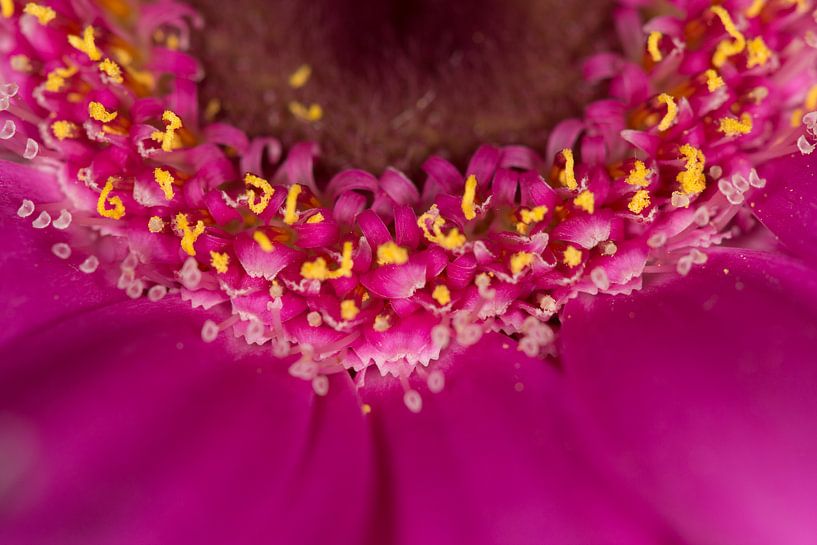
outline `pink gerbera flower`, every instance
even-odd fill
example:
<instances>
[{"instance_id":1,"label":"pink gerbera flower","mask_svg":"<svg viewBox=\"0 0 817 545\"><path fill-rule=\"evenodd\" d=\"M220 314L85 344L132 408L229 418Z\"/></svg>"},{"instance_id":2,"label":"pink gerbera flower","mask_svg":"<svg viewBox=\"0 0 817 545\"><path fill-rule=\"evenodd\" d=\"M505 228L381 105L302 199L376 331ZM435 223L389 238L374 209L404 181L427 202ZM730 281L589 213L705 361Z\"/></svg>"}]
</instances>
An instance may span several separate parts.
<instances>
[{"instance_id":1,"label":"pink gerbera flower","mask_svg":"<svg viewBox=\"0 0 817 545\"><path fill-rule=\"evenodd\" d=\"M320 168L319 144L252 134L219 120L214 100L199 111L200 63L189 51L191 34L203 25L195 9L172 0L130 4L117 1L0 2L0 155L3 327L0 341L0 542L12 544L125 543L809 543L816 533L817 469L814 434L817 328L814 149L817 145L817 25L808 1L624 2L613 13L622 49L594 54L583 64L583 76L607 95L587 105L583 116L560 121L540 146L481 144L461 163L431 154L418 169ZM314 67L304 63L287 74L286 122L312 128L330 114L307 94ZM394 154L385 147L366 167Z\"/></svg>"}]
</instances>

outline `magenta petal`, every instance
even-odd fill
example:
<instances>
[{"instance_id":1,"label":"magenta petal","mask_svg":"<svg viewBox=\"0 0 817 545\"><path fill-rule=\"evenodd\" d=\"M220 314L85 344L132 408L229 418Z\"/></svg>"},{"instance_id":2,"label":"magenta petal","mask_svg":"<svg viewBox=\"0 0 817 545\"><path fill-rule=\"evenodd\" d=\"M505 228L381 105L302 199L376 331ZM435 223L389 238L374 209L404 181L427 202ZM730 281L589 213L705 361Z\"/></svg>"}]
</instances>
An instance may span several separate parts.
<instances>
[{"instance_id":1,"label":"magenta petal","mask_svg":"<svg viewBox=\"0 0 817 545\"><path fill-rule=\"evenodd\" d=\"M368 401L372 404L371 420L378 443L382 489L377 520L380 533L376 543L437 545L442 544L620 544L659 543L651 521L640 515L634 505L598 477L577 447L563 402L561 377L548 363L524 356L509 339L492 333L471 348L449 356L445 388L440 394L431 394L424 385L418 385L423 405L419 415L409 411L401 400L402 392L394 380L382 380L371 372L367 377Z\"/></svg>"},{"instance_id":2,"label":"magenta petal","mask_svg":"<svg viewBox=\"0 0 817 545\"><path fill-rule=\"evenodd\" d=\"M562 334L563 363L570 386L584 410L585 425L592 429L597 451L603 451L608 466L670 521L686 543L763 545L771 543L810 544L817 532L814 507L817 503L817 435L813 416L817 413L817 368L814 364L817 344L817 276L812 270L774 255L750 251L713 250L706 265L683 278L674 275L631 296L585 298L574 301L564 311Z\"/></svg>"},{"instance_id":3,"label":"magenta petal","mask_svg":"<svg viewBox=\"0 0 817 545\"><path fill-rule=\"evenodd\" d=\"M187 304L170 298L154 304L144 299L77 315L35 335L20 338L0 351L0 426L2 486L0 492L0 542L7 545L121 544L162 543L184 544L313 543L361 543L366 535L372 497L369 436L349 378L341 374L330 380L328 397L316 398L309 383L288 376L285 363L272 358L267 350L237 355L229 347L237 342L221 338L210 344L203 343L199 333L204 316L190 311Z\"/></svg>"}]
</instances>

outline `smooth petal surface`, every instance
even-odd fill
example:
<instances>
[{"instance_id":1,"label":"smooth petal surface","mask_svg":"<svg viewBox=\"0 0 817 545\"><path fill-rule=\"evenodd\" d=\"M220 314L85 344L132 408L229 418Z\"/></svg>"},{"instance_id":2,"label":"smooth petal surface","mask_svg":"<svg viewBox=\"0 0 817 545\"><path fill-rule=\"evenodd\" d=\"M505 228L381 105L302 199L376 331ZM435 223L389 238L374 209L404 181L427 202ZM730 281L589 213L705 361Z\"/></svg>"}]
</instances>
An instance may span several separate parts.
<instances>
[{"instance_id":1,"label":"smooth petal surface","mask_svg":"<svg viewBox=\"0 0 817 545\"><path fill-rule=\"evenodd\" d=\"M598 458L673 523L685 542L707 545L784 543L790 545L812 543L817 532L814 508L817 503L817 357L817 278L813 271L789 260L765 253L724 249L710 252L709 262L684 278L673 275L631 296L580 298L565 309L562 333L563 364L570 388L584 411L584 428L593 430L594 451L605 453Z\"/></svg>"},{"instance_id":2,"label":"smooth petal surface","mask_svg":"<svg viewBox=\"0 0 817 545\"><path fill-rule=\"evenodd\" d=\"M372 406L371 418L377 449L379 494L378 533L374 543L431 545L459 543L477 544L547 544L574 545L660 543L657 527L633 503L598 477L577 447L563 401L561 375L545 361L526 357L504 336L492 333L470 348L449 357L444 391L432 395L424 385L416 386L423 396L423 409L416 415L403 405L399 383L368 374L364 397Z\"/></svg>"}]
</instances>

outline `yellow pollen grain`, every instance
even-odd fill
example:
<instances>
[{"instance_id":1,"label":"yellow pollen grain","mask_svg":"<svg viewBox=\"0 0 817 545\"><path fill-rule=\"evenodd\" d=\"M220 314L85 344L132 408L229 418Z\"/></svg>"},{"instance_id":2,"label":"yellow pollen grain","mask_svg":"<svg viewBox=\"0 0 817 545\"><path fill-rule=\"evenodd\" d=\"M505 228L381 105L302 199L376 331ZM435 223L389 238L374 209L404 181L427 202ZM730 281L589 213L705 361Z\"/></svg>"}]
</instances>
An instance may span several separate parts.
<instances>
[{"instance_id":1,"label":"yellow pollen grain","mask_svg":"<svg viewBox=\"0 0 817 545\"><path fill-rule=\"evenodd\" d=\"M213 121L218 114L221 110L221 101L216 98L211 98L207 103L204 109L204 116L207 121Z\"/></svg>"},{"instance_id":2,"label":"yellow pollen grain","mask_svg":"<svg viewBox=\"0 0 817 545\"><path fill-rule=\"evenodd\" d=\"M314 103L308 106L308 107L300 102L296 101L292 101L288 105L290 113L297 118L309 122L316 122L323 118L323 108L318 104Z\"/></svg>"},{"instance_id":3,"label":"yellow pollen grain","mask_svg":"<svg viewBox=\"0 0 817 545\"><path fill-rule=\"evenodd\" d=\"M685 144L678 149L686 161L684 170L679 173L676 178L680 185L683 193L688 195L701 193L705 189L706 185L704 172L705 164L705 157L702 151L689 144Z\"/></svg>"},{"instance_id":4,"label":"yellow pollen grain","mask_svg":"<svg viewBox=\"0 0 817 545\"><path fill-rule=\"evenodd\" d=\"M793 128L798 128L801 123L804 112L802 108L796 108L792 113L790 119L790 126Z\"/></svg>"},{"instance_id":5,"label":"yellow pollen grain","mask_svg":"<svg viewBox=\"0 0 817 545\"><path fill-rule=\"evenodd\" d=\"M379 314L375 318L373 325L373 329L378 332L382 332L386 331L391 327L390 320L388 315Z\"/></svg>"},{"instance_id":6,"label":"yellow pollen grain","mask_svg":"<svg viewBox=\"0 0 817 545\"><path fill-rule=\"evenodd\" d=\"M439 285L434 288L432 293L432 297L439 305L444 306L451 302L451 296L450 291L447 286L443 285Z\"/></svg>"},{"instance_id":7,"label":"yellow pollen grain","mask_svg":"<svg viewBox=\"0 0 817 545\"><path fill-rule=\"evenodd\" d=\"M256 230L253 234L253 239L259 246L264 252L269 253L275 250L273 244L267 235L263 231Z\"/></svg>"},{"instance_id":8,"label":"yellow pollen grain","mask_svg":"<svg viewBox=\"0 0 817 545\"><path fill-rule=\"evenodd\" d=\"M764 6L765 6L766 0L754 0L750 6L744 11L745 15L749 18L753 18L758 16L761 12Z\"/></svg>"},{"instance_id":9,"label":"yellow pollen grain","mask_svg":"<svg viewBox=\"0 0 817 545\"><path fill-rule=\"evenodd\" d=\"M807 111L812 111L817 110L817 83L811 87L807 93L804 105Z\"/></svg>"},{"instance_id":10,"label":"yellow pollen grain","mask_svg":"<svg viewBox=\"0 0 817 545\"><path fill-rule=\"evenodd\" d=\"M288 80L289 86L296 89L303 87L307 83L311 76L312 72L311 66L307 64L303 64L296 70L291 74Z\"/></svg>"},{"instance_id":11,"label":"yellow pollen grain","mask_svg":"<svg viewBox=\"0 0 817 545\"><path fill-rule=\"evenodd\" d=\"M739 119L728 117L721 118L719 121L719 126L718 130L728 136L732 137L747 134L752 131L753 125L751 114L743 113Z\"/></svg>"},{"instance_id":12,"label":"yellow pollen grain","mask_svg":"<svg viewBox=\"0 0 817 545\"><path fill-rule=\"evenodd\" d=\"M86 26L81 37L74 35L69 35L68 38L69 44L76 49L86 54L91 61L98 61L101 59L102 55L95 43L94 30L92 26Z\"/></svg>"},{"instance_id":13,"label":"yellow pollen grain","mask_svg":"<svg viewBox=\"0 0 817 545\"><path fill-rule=\"evenodd\" d=\"M319 257L314 261L310 262L306 262L302 265L300 273L303 278L318 280L337 279L343 277L350 277L352 273L352 269L353 263L352 259L353 247L352 243L347 241L343 246L341 261L339 268L333 271L328 269L325 259Z\"/></svg>"},{"instance_id":14,"label":"yellow pollen grain","mask_svg":"<svg viewBox=\"0 0 817 545\"><path fill-rule=\"evenodd\" d=\"M746 45L746 41L743 35L736 27L728 11L721 6L712 6L709 10L719 18L726 31L735 41L722 40L717 46L712 58L712 64L716 67L721 67L729 57L736 55L744 51Z\"/></svg>"},{"instance_id":15,"label":"yellow pollen grain","mask_svg":"<svg viewBox=\"0 0 817 545\"><path fill-rule=\"evenodd\" d=\"M461 208L467 220L471 220L476 217L475 202L477 180L474 175L469 175L465 183L465 187L461 204Z\"/></svg>"},{"instance_id":16,"label":"yellow pollen grain","mask_svg":"<svg viewBox=\"0 0 817 545\"><path fill-rule=\"evenodd\" d=\"M513 275L517 275L532 263L534 259L534 255L528 252L520 251L512 255L510 261L510 269Z\"/></svg>"},{"instance_id":17,"label":"yellow pollen grain","mask_svg":"<svg viewBox=\"0 0 817 545\"><path fill-rule=\"evenodd\" d=\"M152 216L148 222L148 230L152 233L158 233L163 230L165 225L163 220L158 216Z\"/></svg>"},{"instance_id":18,"label":"yellow pollen grain","mask_svg":"<svg viewBox=\"0 0 817 545\"><path fill-rule=\"evenodd\" d=\"M26 55L22 54L17 54L10 57L10 67L15 71L24 73L31 72L33 68L30 59Z\"/></svg>"},{"instance_id":19,"label":"yellow pollen grain","mask_svg":"<svg viewBox=\"0 0 817 545\"><path fill-rule=\"evenodd\" d=\"M45 90L49 92L59 92L65 83L65 80L77 73L77 68L73 66L57 68L48 73L46 77Z\"/></svg>"},{"instance_id":20,"label":"yellow pollen grain","mask_svg":"<svg viewBox=\"0 0 817 545\"><path fill-rule=\"evenodd\" d=\"M93 119L104 123L108 123L114 120L119 114L115 111L108 112L104 105L95 101L89 102L88 108L89 116Z\"/></svg>"},{"instance_id":21,"label":"yellow pollen grain","mask_svg":"<svg viewBox=\"0 0 817 545\"><path fill-rule=\"evenodd\" d=\"M245 185L247 188L248 206L253 213L260 214L266 210L274 193L274 189L268 181L252 174L246 173L244 179ZM256 190L260 191L260 198L256 191Z\"/></svg>"},{"instance_id":22,"label":"yellow pollen grain","mask_svg":"<svg viewBox=\"0 0 817 545\"><path fill-rule=\"evenodd\" d=\"M635 214L639 214L646 208L650 205L650 196L648 191L642 189L637 191L633 196L628 205L628 209Z\"/></svg>"},{"instance_id":23,"label":"yellow pollen grain","mask_svg":"<svg viewBox=\"0 0 817 545\"><path fill-rule=\"evenodd\" d=\"M563 253L563 263L571 268L578 266L581 262L582 256L582 252L573 246L567 246Z\"/></svg>"},{"instance_id":24,"label":"yellow pollen grain","mask_svg":"<svg viewBox=\"0 0 817 545\"><path fill-rule=\"evenodd\" d=\"M154 178L156 182L162 190L167 201L171 201L174 197L173 184L175 180L169 171L159 168L154 168Z\"/></svg>"},{"instance_id":25,"label":"yellow pollen grain","mask_svg":"<svg viewBox=\"0 0 817 545\"><path fill-rule=\"evenodd\" d=\"M211 256L210 264L219 274L223 274L227 272L230 259L228 253L221 253L214 251L210 251L210 258Z\"/></svg>"},{"instance_id":26,"label":"yellow pollen grain","mask_svg":"<svg viewBox=\"0 0 817 545\"><path fill-rule=\"evenodd\" d=\"M317 224L322 223L325 219L325 218L321 212L317 212L308 218L306 221L307 224Z\"/></svg>"},{"instance_id":27,"label":"yellow pollen grain","mask_svg":"<svg viewBox=\"0 0 817 545\"><path fill-rule=\"evenodd\" d=\"M529 225L532 223L539 222L543 220L548 211L547 206L541 205L535 207L531 209L521 209L519 213L521 220L524 225Z\"/></svg>"},{"instance_id":28,"label":"yellow pollen grain","mask_svg":"<svg viewBox=\"0 0 817 545\"><path fill-rule=\"evenodd\" d=\"M97 65L99 70L107 76L110 81L117 84L121 84L123 80L121 69L115 62L108 58L106 58Z\"/></svg>"},{"instance_id":29,"label":"yellow pollen grain","mask_svg":"<svg viewBox=\"0 0 817 545\"><path fill-rule=\"evenodd\" d=\"M426 239L440 246L445 249L452 250L459 248L464 245L466 241L466 237L460 233L457 228L453 228L446 234L442 234L442 227L446 221L440 216L436 205L432 205L430 209L418 218L417 224L423 232ZM432 227L429 231L428 224L429 219L432 223Z\"/></svg>"},{"instance_id":30,"label":"yellow pollen grain","mask_svg":"<svg viewBox=\"0 0 817 545\"><path fill-rule=\"evenodd\" d=\"M663 58L662 54L659 47L659 43L663 36L662 32L654 31L649 34L647 42L647 49L651 57L654 62L660 62Z\"/></svg>"},{"instance_id":31,"label":"yellow pollen grain","mask_svg":"<svg viewBox=\"0 0 817 545\"><path fill-rule=\"evenodd\" d=\"M393 240L380 245L377 249L377 261L379 265L387 265L391 264L402 265L408 261L408 253L406 249L398 245Z\"/></svg>"},{"instance_id":32,"label":"yellow pollen grain","mask_svg":"<svg viewBox=\"0 0 817 545\"><path fill-rule=\"evenodd\" d=\"M566 148L561 151L561 153L565 161L565 168L560 175L560 180L568 189L575 190L578 186L574 171L575 163L573 152L570 148Z\"/></svg>"},{"instance_id":33,"label":"yellow pollen grain","mask_svg":"<svg viewBox=\"0 0 817 545\"><path fill-rule=\"evenodd\" d=\"M666 105L667 109L666 113L659 123L657 127L659 131L665 131L671 127L677 116L678 109L675 100L670 94L663 93L658 96L658 101Z\"/></svg>"},{"instance_id":34,"label":"yellow pollen grain","mask_svg":"<svg viewBox=\"0 0 817 545\"><path fill-rule=\"evenodd\" d=\"M117 220L121 219L125 214L125 208L121 198L117 196L109 197L113 189L114 178L109 176L99 196L97 204L97 211L100 216ZM111 208L107 208L110 204Z\"/></svg>"},{"instance_id":35,"label":"yellow pollen grain","mask_svg":"<svg viewBox=\"0 0 817 545\"><path fill-rule=\"evenodd\" d=\"M748 54L747 55L747 67L750 68L757 66L763 66L767 63L771 56L771 52L766 45L762 37L757 37L750 40L747 45Z\"/></svg>"},{"instance_id":36,"label":"yellow pollen grain","mask_svg":"<svg viewBox=\"0 0 817 545\"><path fill-rule=\"evenodd\" d=\"M0 0L0 14L5 18L10 18L14 15L15 8L13 0Z\"/></svg>"},{"instance_id":37,"label":"yellow pollen grain","mask_svg":"<svg viewBox=\"0 0 817 545\"><path fill-rule=\"evenodd\" d=\"M372 408L370 404L366 403L365 403L361 405L361 410L364 415L368 415L372 412Z\"/></svg>"},{"instance_id":38,"label":"yellow pollen grain","mask_svg":"<svg viewBox=\"0 0 817 545\"><path fill-rule=\"evenodd\" d=\"M651 173L651 170L646 168L645 163L639 160L636 160L632 169L625 180L627 184L636 186L645 187L651 183L648 179Z\"/></svg>"},{"instance_id":39,"label":"yellow pollen grain","mask_svg":"<svg viewBox=\"0 0 817 545\"><path fill-rule=\"evenodd\" d=\"M356 318L360 311L356 304L354 300L345 300L341 302L341 316L343 320L352 320Z\"/></svg>"},{"instance_id":40,"label":"yellow pollen grain","mask_svg":"<svg viewBox=\"0 0 817 545\"><path fill-rule=\"evenodd\" d=\"M588 190L584 190L573 200L573 204L577 207L585 211L590 214L594 214L594 194Z\"/></svg>"},{"instance_id":41,"label":"yellow pollen grain","mask_svg":"<svg viewBox=\"0 0 817 545\"><path fill-rule=\"evenodd\" d=\"M284 223L291 225L297 221L299 217L297 210L297 201L298 197L302 191L302 187L297 183L290 186L287 196L285 206Z\"/></svg>"},{"instance_id":42,"label":"yellow pollen grain","mask_svg":"<svg viewBox=\"0 0 817 545\"><path fill-rule=\"evenodd\" d=\"M56 18L56 12L50 7L40 5L33 2L28 2L24 8L24 13L31 15L37 19L40 24L44 26Z\"/></svg>"},{"instance_id":43,"label":"yellow pollen grain","mask_svg":"<svg viewBox=\"0 0 817 545\"><path fill-rule=\"evenodd\" d=\"M176 131L183 127L182 121L175 113L169 110L165 110L162 115L162 119L165 124L165 131L155 131L151 134L151 138L155 141L160 143L162 151L171 152L176 146Z\"/></svg>"},{"instance_id":44,"label":"yellow pollen grain","mask_svg":"<svg viewBox=\"0 0 817 545\"><path fill-rule=\"evenodd\" d=\"M190 228L189 221L185 213L179 213L175 216L177 228L182 231L181 248L190 256L195 256L196 254L194 244L198 238L204 231L205 227L203 222L199 219L193 229Z\"/></svg>"},{"instance_id":45,"label":"yellow pollen grain","mask_svg":"<svg viewBox=\"0 0 817 545\"><path fill-rule=\"evenodd\" d=\"M51 130L54 136L59 140L72 139L77 137L79 133L79 129L76 124L65 120L60 120L52 123Z\"/></svg>"},{"instance_id":46,"label":"yellow pollen grain","mask_svg":"<svg viewBox=\"0 0 817 545\"><path fill-rule=\"evenodd\" d=\"M718 89L724 86L724 80L720 76L716 70L712 69L707 69L704 74L707 80L707 87L709 92L713 92Z\"/></svg>"}]
</instances>

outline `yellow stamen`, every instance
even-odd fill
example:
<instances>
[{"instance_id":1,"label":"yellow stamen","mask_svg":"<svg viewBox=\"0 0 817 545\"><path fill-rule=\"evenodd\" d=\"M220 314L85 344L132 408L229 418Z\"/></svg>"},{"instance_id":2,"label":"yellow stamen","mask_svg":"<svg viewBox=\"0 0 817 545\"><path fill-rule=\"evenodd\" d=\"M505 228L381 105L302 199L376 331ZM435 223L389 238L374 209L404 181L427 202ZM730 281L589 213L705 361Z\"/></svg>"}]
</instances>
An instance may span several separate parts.
<instances>
[{"instance_id":1,"label":"yellow stamen","mask_svg":"<svg viewBox=\"0 0 817 545\"><path fill-rule=\"evenodd\" d=\"M154 178L156 182L161 188L164 193L165 198L169 201L174 198L173 184L175 180L169 171L159 168L154 168Z\"/></svg>"},{"instance_id":2,"label":"yellow stamen","mask_svg":"<svg viewBox=\"0 0 817 545\"><path fill-rule=\"evenodd\" d=\"M123 78L121 70L118 64L108 58L106 58L98 64L98 69L108 77L108 79L114 83L120 84L123 82Z\"/></svg>"},{"instance_id":3,"label":"yellow stamen","mask_svg":"<svg viewBox=\"0 0 817 545\"><path fill-rule=\"evenodd\" d=\"M469 175L465 183L465 187L461 204L461 208L467 220L471 220L476 217L475 204L475 198L477 183L477 178L473 175Z\"/></svg>"},{"instance_id":4,"label":"yellow stamen","mask_svg":"<svg viewBox=\"0 0 817 545\"><path fill-rule=\"evenodd\" d=\"M457 228L453 228L446 234L442 234L442 227L445 223L445 219L440 216L436 205L432 205L428 212L424 213L418 218L417 223L423 232L426 239L448 250L453 250L458 248L465 244L466 240L465 236L461 234ZM430 232L428 226L428 220L432 220L432 227Z\"/></svg>"},{"instance_id":5,"label":"yellow stamen","mask_svg":"<svg viewBox=\"0 0 817 545\"><path fill-rule=\"evenodd\" d=\"M755 66L763 66L767 63L771 56L771 52L766 45L762 37L757 37L748 41L747 48L748 52L747 57L747 67L751 68Z\"/></svg>"},{"instance_id":6,"label":"yellow stamen","mask_svg":"<svg viewBox=\"0 0 817 545\"><path fill-rule=\"evenodd\" d=\"M580 193L573 201L574 205L590 214L594 214L594 194L586 189Z\"/></svg>"},{"instance_id":7,"label":"yellow stamen","mask_svg":"<svg viewBox=\"0 0 817 545\"><path fill-rule=\"evenodd\" d=\"M388 315L379 314L375 318L373 326L373 329L378 332L382 332L386 331L390 328L391 324L390 323L390 319Z\"/></svg>"},{"instance_id":8,"label":"yellow stamen","mask_svg":"<svg viewBox=\"0 0 817 545\"><path fill-rule=\"evenodd\" d=\"M650 196L647 191L642 189L637 191L633 196L628 205L628 209L635 214L639 214L646 208L650 205Z\"/></svg>"},{"instance_id":9,"label":"yellow stamen","mask_svg":"<svg viewBox=\"0 0 817 545\"><path fill-rule=\"evenodd\" d=\"M745 15L749 18L753 18L758 16L762 10L767 0L754 0L752 4L744 11Z\"/></svg>"},{"instance_id":10,"label":"yellow stamen","mask_svg":"<svg viewBox=\"0 0 817 545\"><path fill-rule=\"evenodd\" d=\"M391 241L381 244L377 249L377 260L379 265L395 264L402 265L408 261L408 251Z\"/></svg>"},{"instance_id":11,"label":"yellow stamen","mask_svg":"<svg viewBox=\"0 0 817 545\"><path fill-rule=\"evenodd\" d=\"M63 120L52 122L51 129L53 134L57 139L62 140L76 138L79 134L77 125L69 121Z\"/></svg>"},{"instance_id":12,"label":"yellow stamen","mask_svg":"<svg viewBox=\"0 0 817 545\"><path fill-rule=\"evenodd\" d=\"M10 57L10 65L13 70L24 73L31 72L33 67L32 67L30 59L26 55L22 54L17 54Z\"/></svg>"},{"instance_id":13,"label":"yellow stamen","mask_svg":"<svg viewBox=\"0 0 817 545\"><path fill-rule=\"evenodd\" d=\"M790 125L792 128L796 128L800 126L804 113L803 109L797 107L792 113L790 119Z\"/></svg>"},{"instance_id":14,"label":"yellow stamen","mask_svg":"<svg viewBox=\"0 0 817 545\"><path fill-rule=\"evenodd\" d=\"M117 196L108 197L113 189L114 178L109 176L99 196L97 204L97 211L100 216L117 220L121 219L125 214L125 208L121 198ZM108 208L109 204L112 208Z\"/></svg>"},{"instance_id":15,"label":"yellow stamen","mask_svg":"<svg viewBox=\"0 0 817 545\"><path fill-rule=\"evenodd\" d=\"M443 285L439 285L434 288L432 293L432 297L439 305L444 306L451 302L451 296L450 291L447 286Z\"/></svg>"},{"instance_id":16,"label":"yellow stamen","mask_svg":"<svg viewBox=\"0 0 817 545\"><path fill-rule=\"evenodd\" d=\"M751 132L753 125L751 114L743 113L739 119L728 117L721 118L719 121L719 131L730 137L739 136Z\"/></svg>"},{"instance_id":17,"label":"yellow stamen","mask_svg":"<svg viewBox=\"0 0 817 545\"><path fill-rule=\"evenodd\" d=\"M170 152L176 147L175 141L176 135L176 131L183 127L182 121L175 113L169 110L165 110L162 115L162 119L165 124L165 131L155 131L151 134L151 138L155 141L161 143L161 148L163 151Z\"/></svg>"},{"instance_id":18,"label":"yellow stamen","mask_svg":"<svg viewBox=\"0 0 817 545\"><path fill-rule=\"evenodd\" d=\"M219 274L223 274L227 272L230 259L228 253L221 253L213 251L210 251L211 260L210 263L211 265Z\"/></svg>"},{"instance_id":19,"label":"yellow stamen","mask_svg":"<svg viewBox=\"0 0 817 545\"><path fill-rule=\"evenodd\" d=\"M152 233L158 233L163 230L165 225L163 220L158 216L152 216L148 222L148 230Z\"/></svg>"},{"instance_id":20,"label":"yellow stamen","mask_svg":"<svg viewBox=\"0 0 817 545\"><path fill-rule=\"evenodd\" d=\"M716 67L721 67L729 57L739 54L746 48L746 41L744 36L736 27L728 11L721 6L713 6L710 9L720 20L726 31L735 41L722 40L718 45L712 59L712 64Z\"/></svg>"},{"instance_id":21,"label":"yellow stamen","mask_svg":"<svg viewBox=\"0 0 817 545\"><path fill-rule=\"evenodd\" d=\"M192 230L190 227L188 217L183 213L178 213L176 216L176 223L178 228L182 233L181 248L190 256L195 256L196 254L194 244L199 236L203 233L205 228L204 224L200 219Z\"/></svg>"},{"instance_id":22,"label":"yellow stamen","mask_svg":"<svg viewBox=\"0 0 817 545\"><path fill-rule=\"evenodd\" d=\"M582 256L582 252L574 247L572 246L567 246L563 253L563 263L571 268L578 266L581 262Z\"/></svg>"},{"instance_id":23,"label":"yellow stamen","mask_svg":"<svg viewBox=\"0 0 817 545\"><path fill-rule=\"evenodd\" d=\"M221 101L216 98L211 98L207 103L204 109L204 116L207 121L213 121L221 110Z\"/></svg>"},{"instance_id":24,"label":"yellow stamen","mask_svg":"<svg viewBox=\"0 0 817 545\"><path fill-rule=\"evenodd\" d=\"M249 173L247 173L244 180L247 187L249 188L247 192L248 200L248 206L253 213L260 214L266 210L274 193L274 189L267 180ZM255 188L261 191L260 199L258 199Z\"/></svg>"},{"instance_id":25,"label":"yellow stamen","mask_svg":"<svg viewBox=\"0 0 817 545\"><path fill-rule=\"evenodd\" d=\"M654 31L649 34L647 44L647 48L649 53L651 57L654 62L660 62L663 58L662 54L659 47L659 42L663 36L662 32Z\"/></svg>"},{"instance_id":26,"label":"yellow stamen","mask_svg":"<svg viewBox=\"0 0 817 545\"><path fill-rule=\"evenodd\" d=\"M520 216L521 220L525 225L529 225L532 223L539 222L543 220L548 211L547 206L541 205L533 208L529 210L524 208L519 211Z\"/></svg>"},{"instance_id":27,"label":"yellow stamen","mask_svg":"<svg viewBox=\"0 0 817 545\"><path fill-rule=\"evenodd\" d=\"M44 26L56 18L56 12L50 7L40 5L33 2L28 2L23 11L27 14L31 15L37 19L40 24Z\"/></svg>"},{"instance_id":28,"label":"yellow stamen","mask_svg":"<svg viewBox=\"0 0 817 545\"><path fill-rule=\"evenodd\" d=\"M512 274L516 275L523 271L527 267L532 263L534 259L534 254L527 252L521 251L512 255L510 261L510 267Z\"/></svg>"},{"instance_id":29,"label":"yellow stamen","mask_svg":"<svg viewBox=\"0 0 817 545\"><path fill-rule=\"evenodd\" d=\"M308 218L306 221L307 224L317 224L322 223L325 219L325 218L321 212L317 212Z\"/></svg>"},{"instance_id":30,"label":"yellow stamen","mask_svg":"<svg viewBox=\"0 0 817 545\"><path fill-rule=\"evenodd\" d=\"M307 262L302 265L301 271L301 276L307 279L324 280L351 276L353 263L352 259L353 247L352 243L347 241L343 246L341 261L339 268L333 271L329 270L326 261L322 258L318 258L312 262Z\"/></svg>"},{"instance_id":31,"label":"yellow stamen","mask_svg":"<svg viewBox=\"0 0 817 545\"><path fill-rule=\"evenodd\" d=\"M305 64L300 66L297 70L290 75L288 82L291 87L296 89L304 86L308 81L312 73L311 65Z\"/></svg>"},{"instance_id":32,"label":"yellow stamen","mask_svg":"<svg viewBox=\"0 0 817 545\"><path fill-rule=\"evenodd\" d=\"M297 201L298 197L302 191L302 187L297 183L290 186L287 196L285 206L284 223L291 225L297 221L299 217L297 210Z\"/></svg>"},{"instance_id":33,"label":"yellow stamen","mask_svg":"<svg viewBox=\"0 0 817 545\"><path fill-rule=\"evenodd\" d=\"M263 231L256 230L253 234L253 239L261 248L263 252L269 253L275 250L273 244L267 235Z\"/></svg>"},{"instance_id":34,"label":"yellow stamen","mask_svg":"<svg viewBox=\"0 0 817 545\"><path fill-rule=\"evenodd\" d=\"M724 80L720 76L716 70L712 69L708 69L704 72L707 79L707 87L709 92L713 92L718 89L724 86Z\"/></svg>"},{"instance_id":35,"label":"yellow stamen","mask_svg":"<svg viewBox=\"0 0 817 545\"><path fill-rule=\"evenodd\" d=\"M304 121L313 122L319 121L323 116L323 112L322 107L318 104L313 103L307 107L303 104L297 101L291 101L288 106L291 113L296 117Z\"/></svg>"},{"instance_id":36,"label":"yellow stamen","mask_svg":"<svg viewBox=\"0 0 817 545\"><path fill-rule=\"evenodd\" d=\"M665 131L671 127L676 118L678 110L677 105L673 97L665 93L663 93L658 96L658 102L665 104L667 108L667 112L661 120L657 127L659 131Z\"/></svg>"},{"instance_id":37,"label":"yellow stamen","mask_svg":"<svg viewBox=\"0 0 817 545\"><path fill-rule=\"evenodd\" d=\"M574 171L575 165L573 151L568 148L561 150L561 153L565 161L565 169L560 175L560 181L571 190L575 190L578 186Z\"/></svg>"},{"instance_id":38,"label":"yellow stamen","mask_svg":"<svg viewBox=\"0 0 817 545\"><path fill-rule=\"evenodd\" d=\"M809 90L806 96L805 102L804 104L807 111L812 111L817 110L817 84L814 84Z\"/></svg>"},{"instance_id":39,"label":"yellow stamen","mask_svg":"<svg viewBox=\"0 0 817 545\"><path fill-rule=\"evenodd\" d=\"M105 123L113 121L118 115L117 111L108 112L104 105L95 101L89 102L88 108L89 116L93 119Z\"/></svg>"},{"instance_id":40,"label":"yellow stamen","mask_svg":"<svg viewBox=\"0 0 817 545\"><path fill-rule=\"evenodd\" d=\"M345 300L341 302L341 316L343 320L352 320L357 317L360 311L356 304L354 300Z\"/></svg>"},{"instance_id":41,"label":"yellow stamen","mask_svg":"<svg viewBox=\"0 0 817 545\"><path fill-rule=\"evenodd\" d=\"M86 26L81 37L74 35L69 35L68 38L70 45L87 55L91 61L99 61L103 56L95 44L94 30L92 26Z\"/></svg>"},{"instance_id":42,"label":"yellow stamen","mask_svg":"<svg viewBox=\"0 0 817 545\"><path fill-rule=\"evenodd\" d=\"M681 185L682 192L688 195L701 193L705 189L706 185L704 172L705 164L705 157L702 151L688 144L685 144L678 149L685 159L685 170L681 172L677 175L676 179Z\"/></svg>"},{"instance_id":43,"label":"yellow stamen","mask_svg":"<svg viewBox=\"0 0 817 545\"><path fill-rule=\"evenodd\" d=\"M77 68L73 66L71 66L64 68L57 68L48 73L45 84L45 90L49 92L59 92L65 83L65 80L77 73Z\"/></svg>"},{"instance_id":44,"label":"yellow stamen","mask_svg":"<svg viewBox=\"0 0 817 545\"><path fill-rule=\"evenodd\" d=\"M649 186L650 182L648 178L652 173L651 169L647 169L645 163L637 159L634 163L633 168L629 173L625 181L627 184L643 187Z\"/></svg>"},{"instance_id":45,"label":"yellow stamen","mask_svg":"<svg viewBox=\"0 0 817 545\"><path fill-rule=\"evenodd\" d=\"M15 8L13 0L0 0L0 14L5 18L9 18L13 16Z\"/></svg>"}]
</instances>

